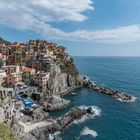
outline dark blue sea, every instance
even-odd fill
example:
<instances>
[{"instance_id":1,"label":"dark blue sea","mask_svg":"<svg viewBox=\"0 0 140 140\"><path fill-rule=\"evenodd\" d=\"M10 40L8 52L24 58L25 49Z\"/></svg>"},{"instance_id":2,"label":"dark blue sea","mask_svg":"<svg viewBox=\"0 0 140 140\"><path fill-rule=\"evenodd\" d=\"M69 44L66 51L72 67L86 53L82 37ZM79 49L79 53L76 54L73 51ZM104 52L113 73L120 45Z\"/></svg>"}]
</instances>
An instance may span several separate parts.
<instances>
[{"instance_id":1,"label":"dark blue sea","mask_svg":"<svg viewBox=\"0 0 140 140\"><path fill-rule=\"evenodd\" d=\"M99 140L140 140L140 99L139 101L140 95L140 57L74 57L75 63L80 72L88 77L93 81L94 81L98 84L102 85L123 91L124 91L136 97L137 98L135 102L127 103L122 102L105 95L100 94L95 92L91 90L85 89L76 90L73 92L78 94L74 95L68 95L64 98L71 100L70 104L67 108L60 112L55 112L53 116L58 116L63 114L69 110L73 107L84 105L89 106L95 105L101 109L101 114L93 118L88 119L82 122L75 124L73 124L63 132L61 136L63 140L94 140L92 139Z\"/></svg>"}]
</instances>

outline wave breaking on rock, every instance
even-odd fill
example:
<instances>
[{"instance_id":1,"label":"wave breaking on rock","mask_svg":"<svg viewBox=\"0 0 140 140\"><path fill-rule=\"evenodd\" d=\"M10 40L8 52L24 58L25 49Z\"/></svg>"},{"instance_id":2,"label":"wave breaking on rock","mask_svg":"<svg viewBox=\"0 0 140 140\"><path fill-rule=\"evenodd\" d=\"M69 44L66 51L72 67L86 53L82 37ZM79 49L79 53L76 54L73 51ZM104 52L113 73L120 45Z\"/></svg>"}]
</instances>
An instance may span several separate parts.
<instances>
[{"instance_id":1,"label":"wave breaking on rock","mask_svg":"<svg viewBox=\"0 0 140 140\"><path fill-rule=\"evenodd\" d=\"M103 86L97 85L93 82L90 80L89 81L86 77L82 78L84 79L83 86L85 88L87 88L95 90L96 92L104 94L112 97L120 101L127 102L131 102L135 101L135 97L132 96L128 94L114 89L105 87Z\"/></svg>"},{"instance_id":2,"label":"wave breaking on rock","mask_svg":"<svg viewBox=\"0 0 140 140\"><path fill-rule=\"evenodd\" d=\"M98 136L98 133L95 131L87 127L85 127L82 132L81 131L80 137L83 136L85 136L90 135L94 138Z\"/></svg>"},{"instance_id":3,"label":"wave breaking on rock","mask_svg":"<svg viewBox=\"0 0 140 140\"><path fill-rule=\"evenodd\" d=\"M84 122L85 121L88 119L91 119L95 117L96 116L100 116L101 114L101 109L99 107L92 105L94 106L88 106L82 105L84 106L79 106L80 109L85 111L89 111L88 110L92 112L90 113L86 113L81 119L77 120L74 121L75 124Z\"/></svg>"}]
</instances>

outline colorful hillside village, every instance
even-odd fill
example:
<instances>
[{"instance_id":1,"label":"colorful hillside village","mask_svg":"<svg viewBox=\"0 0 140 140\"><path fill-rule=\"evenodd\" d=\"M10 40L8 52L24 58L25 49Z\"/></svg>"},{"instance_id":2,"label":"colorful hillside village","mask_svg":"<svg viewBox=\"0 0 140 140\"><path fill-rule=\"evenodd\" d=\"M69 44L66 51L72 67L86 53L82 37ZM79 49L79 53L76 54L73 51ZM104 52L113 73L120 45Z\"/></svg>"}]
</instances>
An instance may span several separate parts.
<instances>
[{"instance_id":1,"label":"colorful hillside village","mask_svg":"<svg viewBox=\"0 0 140 140\"><path fill-rule=\"evenodd\" d=\"M12 43L14 44L8 46L4 44L0 44L0 59L3 63L2 69L0 69L0 74L1 78L0 83L5 86L14 86L19 83L23 82L27 85L34 84L38 85L41 88L45 85L49 77L51 69L55 64L59 62L59 58L56 56L61 55L66 58L63 59L71 59L65 50L65 48L61 46L56 46L58 45L53 43L49 43L46 41L37 40L33 40L26 43Z\"/></svg>"},{"instance_id":2,"label":"colorful hillside village","mask_svg":"<svg viewBox=\"0 0 140 140\"><path fill-rule=\"evenodd\" d=\"M45 92L45 87L46 89L47 82L50 77L50 73L54 68L57 65L62 61L62 58L64 61L68 61L71 59L64 47L60 46L57 46L57 44L46 42L48 41L36 40L32 40L26 43L20 43L16 42L12 44L8 45L4 44L0 44L0 56L1 66L2 64L0 71L0 100L3 100L8 97L15 102L15 99L17 105L13 104L12 103L13 108L10 109L16 110L16 106L19 106L21 99L24 104L24 109L27 110L32 106L38 106L29 98L33 93L35 98L39 98L41 95L41 93Z\"/></svg>"}]
</instances>

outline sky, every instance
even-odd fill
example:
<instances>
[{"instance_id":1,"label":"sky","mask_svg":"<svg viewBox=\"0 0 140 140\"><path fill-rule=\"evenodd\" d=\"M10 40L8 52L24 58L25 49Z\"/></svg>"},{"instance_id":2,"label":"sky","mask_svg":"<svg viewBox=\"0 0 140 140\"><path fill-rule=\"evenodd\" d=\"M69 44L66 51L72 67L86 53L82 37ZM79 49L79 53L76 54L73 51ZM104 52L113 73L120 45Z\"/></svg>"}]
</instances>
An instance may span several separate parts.
<instances>
[{"instance_id":1,"label":"sky","mask_svg":"<svg viewBox=\"0 0 140 140\"><path fill-rule=\"evenodd\" d=\"M0 0L0 36L7 40L12 42L16 41L23 42L29 41L31 39L43 39L65 46L70 54L74 56L140 56L140 0L23 0Z\"/></svg>"}]
</instances>

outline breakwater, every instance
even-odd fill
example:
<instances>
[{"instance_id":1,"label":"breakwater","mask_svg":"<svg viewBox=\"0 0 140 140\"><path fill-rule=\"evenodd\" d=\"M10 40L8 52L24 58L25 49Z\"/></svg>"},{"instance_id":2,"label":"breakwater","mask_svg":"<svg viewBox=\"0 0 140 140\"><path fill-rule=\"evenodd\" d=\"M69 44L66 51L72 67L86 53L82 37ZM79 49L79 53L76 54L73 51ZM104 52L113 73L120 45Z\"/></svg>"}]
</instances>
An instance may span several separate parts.
<instances>
[{"instance_id":1,"label":"breakwater","mask_svg":"<svg viewBox=\"0 0 140 140\"><path fill-rule=\"evenodd\" d=\"M114 90L114 89L101 86L97 85L91 81L86 79L87 78L83 78L85 79L83 83L83 87L95 90L96 92L108 95L121 101L126 101L124 102L133 101L135 98L134 97L126 93L120 92L122 91Z\"/></svg>"}]
</instances>

